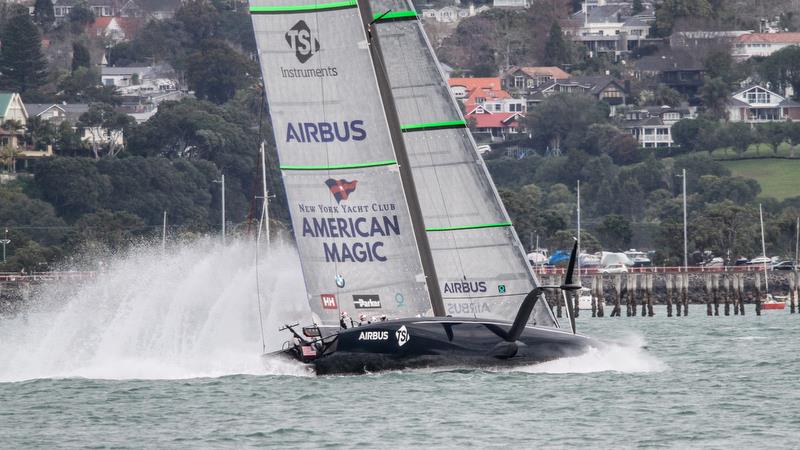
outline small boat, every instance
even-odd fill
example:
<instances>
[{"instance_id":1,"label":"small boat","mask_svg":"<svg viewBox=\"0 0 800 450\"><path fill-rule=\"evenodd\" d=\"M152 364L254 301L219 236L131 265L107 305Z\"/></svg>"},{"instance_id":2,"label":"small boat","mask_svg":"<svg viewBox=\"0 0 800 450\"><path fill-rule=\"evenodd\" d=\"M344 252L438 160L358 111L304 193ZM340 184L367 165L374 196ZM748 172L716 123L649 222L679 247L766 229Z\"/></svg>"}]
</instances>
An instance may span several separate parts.
<instances>
[{"instance_id":1,"label":"small boat","mask_svg":"<svg viewBox=\"0 0 800 450\"><path fill-rule=\"evenodd\" d=\"M767 294L766 300L762 302L761 306L762 310L781 310L785 309L786 302L786 298L781 296L774 296L771 294Z\"/></svg>"},{"instance_id":2,"label":"small boat","mask_svg":"<svg viewBox=\"0 0 800 450\"><path fill-rule=\"evenodd\" d=\"M592 300L591 289L585 287L581 288L579 296L578 305L579 310L592 310Z\"/></svg>"}]
</instances>

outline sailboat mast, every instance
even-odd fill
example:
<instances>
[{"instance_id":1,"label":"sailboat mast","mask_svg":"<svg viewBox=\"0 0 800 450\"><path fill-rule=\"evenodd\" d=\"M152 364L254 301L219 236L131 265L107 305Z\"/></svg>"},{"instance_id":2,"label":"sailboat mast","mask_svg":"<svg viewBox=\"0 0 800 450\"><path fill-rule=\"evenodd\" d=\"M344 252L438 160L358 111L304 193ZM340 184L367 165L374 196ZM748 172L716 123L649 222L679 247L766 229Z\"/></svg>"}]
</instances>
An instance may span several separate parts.
<instances>
[{"instance_id":1,"label":"sailboat mast","mask_svg":"<svg viewBox=\"0 0 800 450\"><path fill-rule=\"evenodd\" d=\"M580 280L580 273L581 266L580 262L581 248L581 213L580 190L580 182L578 179L577 184L577 257L576 261L578 270L578 279Z\"/></svg>"},{"instance_id":2,"label":"sailboat mast","mask_svg":"<svg viewBox=\"0 0 800 450\"><path fill-rule=\"evenodd\" d=\"M446 315L430 245L428 240L421 208L412 174L410 162L401 132L401 126L395 105L384 63L377 33L371 33L373 13L367 0L358 0L357 3L363 25L368 36L371 58L376 76L382 104L389 127L390 136L395 152L403 190L409 210L412 226L431 303L434 316L441 317Z\"/></svg>"},{"instance_id":3,"label":"sailboat mast","mask_svg":"<svg viewBox=\"0 0 800 450\"><path fill-rule=\"evenodd\" d=\"M764 234L763 212L761 203L759 206L759 211L760 219L761 233L762 255L766 258ZM768 275L767 268L767 264L765 261L764 265L765 285L765 290L766 294L769 294Z\"/></svg>"}]
</instances>

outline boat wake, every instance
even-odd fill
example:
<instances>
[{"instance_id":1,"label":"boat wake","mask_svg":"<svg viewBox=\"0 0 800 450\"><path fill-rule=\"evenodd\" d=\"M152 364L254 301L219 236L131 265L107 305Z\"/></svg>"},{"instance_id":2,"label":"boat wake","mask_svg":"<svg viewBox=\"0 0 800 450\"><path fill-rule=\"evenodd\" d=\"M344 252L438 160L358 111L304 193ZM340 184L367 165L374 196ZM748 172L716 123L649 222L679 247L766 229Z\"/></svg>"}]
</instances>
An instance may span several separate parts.
<instances>
[{"instance_id":1,"label":"boat wake","mask_svg":"<svg viewBox=\"0 0 800 450\"><path fill-rule=\"evenodd\" d=\"M607 342L604 348L592 348L587 352L578 356L560 359L534 365L517 367L508 371L531 373L544 373L553 374L606 372L637 373L660 372L666 370L668 366L648 351L644 340L641 336L633 335L624 340L612 342Z\"/></svg>"},{"instance_id":2,"label":"boat wake","mask_svg":"<svg viewBox=\"0 0 800 450\"><path fill-rule=\"evenodd\" d=\"M210 239L202 239L162 253L160 247L143 246L103 263L104 270L93 279L80 284L58 283L46 286L33 298L23 314L0 322L0 382L47 378L141 379L178 379L246 374L260 375L271 374L303 375L303 366L286 363L264 363L260 357L262 348L259 329L254 250L253 242L244 241L234 242L223 248ZM278 349L285 337L278 334L279 320L308 317L308 306L298 258L293 246L275 243L259 262L260 285L267 351Z\"/></svg>"}]
</instances>

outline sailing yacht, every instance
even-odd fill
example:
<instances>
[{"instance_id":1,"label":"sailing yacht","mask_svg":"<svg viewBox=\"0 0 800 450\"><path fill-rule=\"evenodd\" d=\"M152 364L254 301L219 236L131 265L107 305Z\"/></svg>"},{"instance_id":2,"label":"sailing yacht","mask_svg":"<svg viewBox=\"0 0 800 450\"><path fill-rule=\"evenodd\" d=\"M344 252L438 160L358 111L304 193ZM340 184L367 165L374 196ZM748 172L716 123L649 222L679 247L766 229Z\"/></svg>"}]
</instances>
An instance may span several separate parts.
<instances>
[{"instance_id":1,"label":"sailing yacht","mask_svg":"<svg viewBox=\"0 0 800 450\"><path fill-rule=\"evenodd\" d=\"M598 342L574 332L561 327L546 301L539 301L542 291L460 111L444 79L413 5L407 0L349 0L326 2L303 0L251 0L250 9L281 169L312 316L312 327L285 326L293 336L279 353L314 365L318 373L346 373L419 366L466 364L530 363L579 354ZM561 289L575 289L569 275Z\"/></svg>"}]
</instances>

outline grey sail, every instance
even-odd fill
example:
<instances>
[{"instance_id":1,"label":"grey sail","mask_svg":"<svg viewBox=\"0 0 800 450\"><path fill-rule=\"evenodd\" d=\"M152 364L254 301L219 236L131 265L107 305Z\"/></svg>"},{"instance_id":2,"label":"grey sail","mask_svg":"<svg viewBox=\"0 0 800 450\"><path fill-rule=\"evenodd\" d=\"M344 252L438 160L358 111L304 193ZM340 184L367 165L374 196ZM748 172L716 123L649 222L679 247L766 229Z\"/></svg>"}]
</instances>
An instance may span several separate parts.
<instances>
[{"instance_id":1,"label":"grey sail","mask_svg":"<svg viewBox=\"0 0 800 450\"><path fill-rule=\"evenodd\" d=\"M408 153L447 314L512 320L525 296L538 284L521 245L461 114L439 69L437 61L411 3L405 0L370 0L371 11L376 21L375 28ZM559 326L546 302L538 302L531 318L532 323L543 326Z\"/></svg>"},{"instance_id":2,"label":"grey sail","mask_svg":"<svg viewBox=\"0 0 800 450\"><path fill-rule=\"evenodd\" d=\"M310 306L322 324L337 324L341 313L410 317L430 313L431 305L392 144L360 15L355 1L322 3L306 0L253 0L250 8L283 178Z\"/></svg>"}]
</instances>

